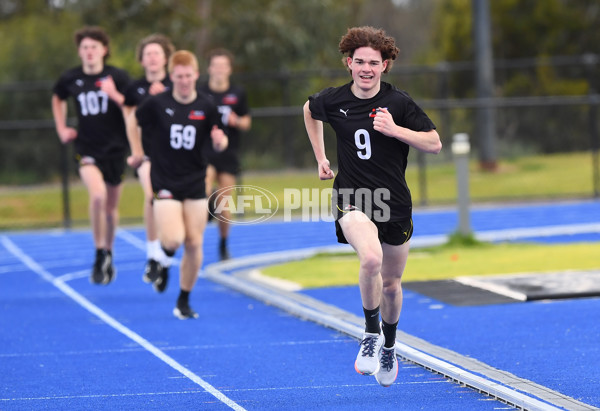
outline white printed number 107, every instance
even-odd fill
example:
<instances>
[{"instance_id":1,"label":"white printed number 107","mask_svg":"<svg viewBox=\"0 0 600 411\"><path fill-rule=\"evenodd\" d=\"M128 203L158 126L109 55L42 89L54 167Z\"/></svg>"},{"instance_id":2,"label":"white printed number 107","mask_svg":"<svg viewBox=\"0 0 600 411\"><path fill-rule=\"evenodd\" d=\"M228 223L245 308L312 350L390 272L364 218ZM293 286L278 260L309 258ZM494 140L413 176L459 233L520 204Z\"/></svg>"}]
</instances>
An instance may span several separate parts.
<instances>
[{"instance_id":1,"label":"white printed number 107","mask_svg":"<svg viewBox=\"0 0 600 411\"><path fill-rule=\"evenodd\" d=\"M371 151L370 136L367 130L363 129L360 129L355 132L354 138L355 136L355 144L358 149L357 154L360 159L366 160L371 157Z\"/></svg>"}]
</instances>

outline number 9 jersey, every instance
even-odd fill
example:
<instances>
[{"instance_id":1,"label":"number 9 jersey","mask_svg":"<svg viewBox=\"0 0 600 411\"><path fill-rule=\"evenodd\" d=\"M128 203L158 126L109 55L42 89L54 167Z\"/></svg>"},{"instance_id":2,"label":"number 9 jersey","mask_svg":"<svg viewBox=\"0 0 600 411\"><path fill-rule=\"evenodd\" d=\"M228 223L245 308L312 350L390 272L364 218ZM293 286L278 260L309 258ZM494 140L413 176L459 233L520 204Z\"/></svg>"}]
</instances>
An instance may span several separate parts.
<instances>
[{"instance_id":1,"label":"number 9 jersey","mask_svg":"<svg viewBox=\"0 0 600 411\"><path fill-rule=\"evenodd\" d=\"M325 89L309 97L309 109L314 119L329 123L336 133L338 172L334 182L334 195L332 207L342 210L362 200L346 197L342 200L341 192L370 192L372 195L383 188L389 190L389 194L383 200L389 209L389 221L400 221L412 217L412 203L411 196L405 177L409 147L406 143L374 130L373 119L379 107L387 109L391 114L396 125L416 131L429 131L436 128L434 124L408 94L385 82L381 82L380 90L374 97L367 99L360 99L351 92L351 82L343 86ZM381 211L377 205L382 199L370 199L372 212Z\"/></svg>"},{"instance_id":2,"label":"number 9 jersey","mask_svg":"<svg viewBox=\"0 0 600 411\"><path fill-rule=\"evenodd\" d=\"M142 138L144 145L152 148L148 154L152 162L151 173L152 186L155 192L164 189L177 193L197 193L191 197L205 198L205 179L207 163L206 154L207 146L212 145L211 132L214 125L222 128L219 112L211 97L199 92L197 98L189 104L181 104L174 99L171 91L167 91L148 98L139 105L136 111L138 123L142 130Z\"/></svg>"}]
</instances>

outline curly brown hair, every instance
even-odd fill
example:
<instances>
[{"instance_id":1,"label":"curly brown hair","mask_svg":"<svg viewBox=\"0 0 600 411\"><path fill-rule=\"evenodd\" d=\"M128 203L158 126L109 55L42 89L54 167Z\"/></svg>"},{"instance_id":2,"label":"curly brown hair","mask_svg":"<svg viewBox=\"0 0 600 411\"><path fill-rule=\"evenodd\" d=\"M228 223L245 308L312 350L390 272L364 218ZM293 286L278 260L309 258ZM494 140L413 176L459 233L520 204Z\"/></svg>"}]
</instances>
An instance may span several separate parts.
<instances>
[{"instance_id":1,"label":"curly brown hair","mask_svg":"<svg viewBox=\"0 0 600 411\"><path fill-rule=\"evenodd\" d=\"M175 51L175 47L171 41L167 36L158 33L154 33L140 40L137 46L136 51L136 55L138 62L142 62L143 52L145 47L150 44L158 44L163 49L167 62L170 57Z\"/></svg>"},{"instance_id":2,"label":"curly brown hair","mask_svg":"<svg viewBox=\"0 0 600 411\"><path fill-rule=\"evenodd\" d=\"M78 48L82 41L86 38L90 38L100 42L106 47L107 51L104 57L105 61L110 55L110 46L109 48L110 39L108 35L104 30L104 29L98 26L85 26L75 32L74 37L75 42Z\"/></svg>"},{"instance_id":3,"label":"curly brown hair","mask_svg":"<svg viewBox=\"0 0 600 411\"><path fill-rule=\"evenodd\" d=\"M388 73L392 66L393 60L395 60L399 53L398 47L396 47L394 38L386 35L384 29L379 29L369 26L356 27L349 28L346 34L342 37L338 47L340 52L344 55L343 62L347 68L347 57L353 57L354 51L359 48L364 47L370 47L381 52L382 59L389 62L383 73Z\"/></svg>"}]
</instances>

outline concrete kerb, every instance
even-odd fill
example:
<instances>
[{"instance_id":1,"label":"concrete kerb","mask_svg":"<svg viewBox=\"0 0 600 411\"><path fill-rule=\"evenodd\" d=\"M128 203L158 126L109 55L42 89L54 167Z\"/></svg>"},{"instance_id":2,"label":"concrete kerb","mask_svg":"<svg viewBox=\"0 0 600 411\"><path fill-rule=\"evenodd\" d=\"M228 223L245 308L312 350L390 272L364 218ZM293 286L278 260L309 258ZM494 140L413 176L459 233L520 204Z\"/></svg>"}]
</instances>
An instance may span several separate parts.
<instances>
[{"instance_id":1,"label":"concrete kerb","mask_svg":"<svg viewBox=\"0 0 600 411\"><path fill-rule=\"evenodd\" d=\"M595 408L547 388L461 355L428 343L415 337L399 331L396 343L396 354L405 360L421 366L431 371L442 375L454 382L473 389L507 404L523 410L557 410L563 407L572 410L591 410ZM205 278L235 290L270 305L274 306L302 319L311 321L346 334L358 340L362 339L363 329L363 320L345 311L298 293L286 291L267 283L258 283L248 276L248 271L258 267L304 259L317 254L353 250L348 246L320 247L269 253L215 263L206 267L202 274ZM428 246L446 242L447 236L432 236L413 240L413 246Z\"/></svg>"}]
</instances>

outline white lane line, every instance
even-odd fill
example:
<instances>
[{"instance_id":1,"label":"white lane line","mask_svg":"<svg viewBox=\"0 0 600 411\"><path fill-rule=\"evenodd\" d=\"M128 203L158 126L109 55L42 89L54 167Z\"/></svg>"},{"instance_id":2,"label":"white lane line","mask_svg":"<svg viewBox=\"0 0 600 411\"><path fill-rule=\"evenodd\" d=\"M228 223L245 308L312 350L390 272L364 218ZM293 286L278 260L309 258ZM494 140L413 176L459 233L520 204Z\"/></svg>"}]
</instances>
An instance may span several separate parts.
<instances>
[{"instance_id":1,"label":"white lane line","mask_svg":"<svg viewBox=\"0 0 600 411\"><path fill-rule=\"evenodd\" d=\"M146 244L145 242L129 232L123 229L119 228L116 233L116 237L121 239L130 244L136 248L144 252L146 251ZM171 266L179 266L180 262L178 258L172 257L171 262Z\"/></svg>"},{"instance_id":2,"label":"white lane line","mask_svg":"<svg viewBox=\"0 0 600 411\"><path fill-rule=\"evenodd\" d=\"M236 270L244 270L244 262L251 267L255 267L258 260L264 265L270 265L269 258L273 259L271 264L278 263L285 261L285 252L250 256L248 259L241 258L210 264L205 269L205 273L208 279L238 291L258 300L283 310L293 315L339 331L360 340L364 328L347 315L342 316L326 312L318 308L320 304L309 298L292 293L265 287L261 284L252 283L247 279L228 274ZM559 409L546 398L539 400L533 396L540 397L540 393L520 392L524 387L518 389L505 383L499 383L485 374L479 375L443 359L434 357L426 352L411 347L396 339L396 354L405 359L420 365L426 369L440 374L454 381L513 406L524 409L546 411L554 411ZM288 251L288 261L304 258L322 251L319 247ZM557 398L553 396L552 400L572 402L570 398Z\"/></svg>"},{"instance_id":3,"label":"white lane line","mask_svg":"<svg viewBox=\"0 0 600 411\"><path fill-rule=\"evenodd\" d=\"M118 229L116 235L127 242L131 244L137 248L143 251L147 250L146 249L146 244L145 242L134 235L123 229Z\"/></svg>"},{"instance_id":4,"label":"white lane line","mask_svg":"<svg viewBox=\"0 0 600 411\"><path fill-rule=\"evenodd\" d=\"M55 279L60 281L65 282L75 279L79 279L81 278L88 277L90 273L90 269L85 269L87 270L82 270L71 273L68 273L55 278Z\"/></svg>"},{"instance_id":5,"label":"white lane line","mask_svg":"<svg viewBox=\"0 0 600 411\"><path fill-rule=\"evenodd\" d=\"M59 355L64 356L97 355L140 352L145 351L140 347L135 346L130 348L114 348L114 349L67 351L59 352L54 351L38 352L26 352L0 353L0 358L40 357L47 356L55 356ZM307 345L324 345L328 346L332 344L356 344L356 340L348 338L349 339L297 341L287 341L273 342L265 344L256 344L259 348L270 347L296 346ZM247 343L242 344L230 344L208 345L191 345L171 346L160 348L164 351L193 351L223 349L236 349L248 347Z\"/></svg>"},{"instance_id":6,"label":"white lane line","mask_svg":"<svg viewBox=\"0 0 600 411\"><path fill-rule=\"evenodd\" d=\"M94 398L107 398L130 397L156 396L163 395L192 395L203 394L203 391L167 391L165 392L152 392L132 393L84 395L62 396L55 396L0 398L0 401L22 401L45 400L62 400ZM308 386L272 387L255 388L229 389L222 390L228 392L253 392L276 391L311 390L320 389L326 390L344 388L363 388L371 386L378 388L380 384L370 383L368 384L348 384L330 385ZM438 381L405 381L397 382L393 385L411 385L450 384L445 379Z\"/></svg>"},{"instance_id":7,"label":"white lane line","mask_svg":"<svg viewBox=\"0 0 600 411\"><path fill-rule=\"evenodd\" d=\"M203 388L209 393L222 402L234 410L245 410L218 390L188 369L183 366L138 334L123 325L88 300L68 285L63 280L56 278L48 272L30 257L26 254L6 236L0 236L0 241L5 248L29 268L45 280L52 284L65 294L91 313L110 326L138 344L164 362Z\"/></svg>"}]
</instances>

